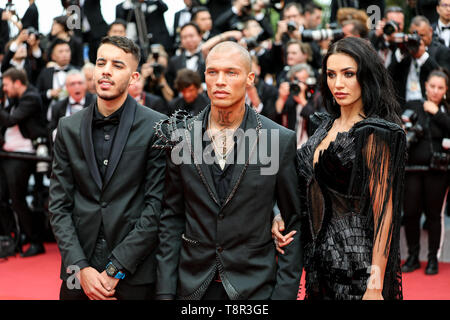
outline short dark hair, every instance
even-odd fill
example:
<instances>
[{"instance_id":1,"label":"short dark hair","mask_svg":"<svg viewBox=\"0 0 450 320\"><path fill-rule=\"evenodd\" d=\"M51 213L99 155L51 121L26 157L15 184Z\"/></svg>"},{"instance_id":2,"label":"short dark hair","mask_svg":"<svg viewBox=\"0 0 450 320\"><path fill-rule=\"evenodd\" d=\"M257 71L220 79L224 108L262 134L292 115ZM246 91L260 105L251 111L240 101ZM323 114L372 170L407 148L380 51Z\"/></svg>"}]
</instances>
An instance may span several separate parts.
<instances>
[{"instance_id":1,"label":"short dark hair","mask_svg":"<svg viewBox=\"0 0 450 320\"><path fill-rule=\"evenodd\" d=\"M192 85L193 85L197 88L200 88L201 84L201 80L200 75L196 72L186 68L185 68L178 71L177 74L174 84L175 89L180 92L181 91L186 88Z\"/></svg>"},{"instance_id":2,"label":"short dark hair","mask_svg":"<svg viewBox=\"0 0 450 320\"><path fill-rule=\"evenodd\" d=\"M191 21L192 22L189 22L183 25L180 29L180 35L183 30L184 29L189 26L190 26L194 27L199 35L201 35L201 30L199 26L195 23Z\"/></svg>"},{"instance_id":3,"label":"short dark hair","mask_svg":"<svg viewBox=\"0 0 450 320\"><path fill-rule=\"evenodd\" d=\"M60 15L62 16L58 16L53 19L54 21L55 22L63 26L65 32L69 31L68 25L67 22L69 17L66 15Z\"/></svg>"},{"instance_id":4,"label":"short dark hair","mask_svg":"<svg viewBox=\"0 0 450 320\"><path fill-rule=\"evenodd\" d=\"M319 10L321 11L324 9L319 5L315 3L311 2L307 4L306 4L304 9L304 13L309 12L307 13L313 14L315 10Z\"/></svg>"},{"instance_id":5,"label":"short dark hair","mask_svg":"<svg viewBox=\"0 0 450 320\"><path fill-rule=\"evenodd\" d=\"M287 4L286 4L284 8L283 9L283 18L284 16L284 12L291 8L291 7L295 7L301 15L302 13L303 15L303 8L301 4L296 2L291 2Z\"/></svg>"},{"instance_id":6,"label":"short dark hair","mask_svg":"<svg viewBox=\"0 0 450 320\"><path fill-rule=\"evenodd\" d=\"M356 74L357 79L360 86L364 112L367 117L376 116L400 125L401 121L399 115L400 107L397 101L391 78L381 59L369 41L364 39L353 37L348 37L333 43L329 48L327 53L323 59L322 65L321 90L325 107L329 113L335 117L340 117L340 107L335 102L327 83L327 61L330 56L337 53L345 54L354 59L358 66Z\"/></svg>"},{"instance_id":7,"label":"short dark hair","mask_svg":"<svg viewBox=\"0 0 450 320\"><path fill-rule=\"evenodd\" d=\"M135 59L138 64L139 64L141 55L140 52L140 48L130 39L126 37L116 36L105 36L101 41L101 45L106 44L110 44L117 47L121 49L127 53L131 53L132 55Z\"/></svg>"},{"instance_id":8,"label":"short dark hair","mask_svg":"<svg viewBox=\"0 0 450 320\"><path fill-rule=\"evenodd\" d=\"M353 30L352 28L351 34L354 36L359 36L362 38L367 38L368 36L368 29L366 25L359 20L355 19L349 19L351 20L347 20L343 21L342 26L348 25L349 24L353 25Z\"/></svg>"},{"instance_id":9,"label":"short dark hair","mask_svg":"<svg viewBox=\"0 0 450 320\"><path fill-rule=\"evenodd\" d=\"M191 11L191 22L193 22L196 18L198 14L198 13L203 12L208 12L209 14L209 9L207 7L203 6L196 6L198 7L194 7Z\"/></svg>"},{"instance_id":10,"label":"short dark hair","mask_svg":"<svg viewBox=\"0 0 450 320\"><path fill-rule=\"evenodd\" d=\"M59 38L55 38L50 44L48 51L48 59L51 60L52 53L56 46L61 45L68 45L71 51L71 48L68 42L64 40Z\"/></svg>"},{"instance_id":11,"label":"short dark hair","mask_svg":"<svg viewBox=\"0 0 450 320\"><path fill-rule=\"evenodd\" d=\"M23 85L28 86L28 78L26 73L24 70L15 68L10 68L5 72L3 73L2 77L4 78L8 78L12 80L14 82L18 80L23 84Z\"/></svg>"},{"instance_id":12,"label":"short dark hair","mask_svg":"<svg viewBox=\"0 0 450 320\"><path fill-rule=\"evenodd\" d=\"M387 14L393 12L399 12L403 14L404 14L404 12L402 8L398 6L390 6L386 8L385 13L385 17L387 17Z\"/></svg>"},{"instance_id":13,"label":"short dark hair","mask_svg":"<svg viewBox=\"0 0 450 320\"><path fill-rule=\"evenodd\" d=\"M109 27L108 31L110 31L110 29L111 29L113 25L117 25L118 24L122 25L125 29L126 31L127 25L127 24L125 20L119 18L117 19L110 24Z\"/></svg>"}]
</instances>

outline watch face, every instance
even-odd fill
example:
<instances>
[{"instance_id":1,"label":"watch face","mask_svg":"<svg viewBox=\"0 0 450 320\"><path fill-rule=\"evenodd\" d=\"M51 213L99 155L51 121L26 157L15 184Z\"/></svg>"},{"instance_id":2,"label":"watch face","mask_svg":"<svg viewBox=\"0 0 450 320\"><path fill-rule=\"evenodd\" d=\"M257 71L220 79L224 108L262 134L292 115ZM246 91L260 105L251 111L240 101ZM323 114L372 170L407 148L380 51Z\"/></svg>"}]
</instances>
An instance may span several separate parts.
<instances>
[{"instance_id":1,"label":"watch face","mask_svg":"<svg viewBox=\"0 0 450 320\"><path fill-rule=\"evenodd\" d=\"M110 264L109 264L106 269L106 273L110 276L116 276L114 275L118 272L117 271L114 265Z\"/></svg>"}]
</instances>

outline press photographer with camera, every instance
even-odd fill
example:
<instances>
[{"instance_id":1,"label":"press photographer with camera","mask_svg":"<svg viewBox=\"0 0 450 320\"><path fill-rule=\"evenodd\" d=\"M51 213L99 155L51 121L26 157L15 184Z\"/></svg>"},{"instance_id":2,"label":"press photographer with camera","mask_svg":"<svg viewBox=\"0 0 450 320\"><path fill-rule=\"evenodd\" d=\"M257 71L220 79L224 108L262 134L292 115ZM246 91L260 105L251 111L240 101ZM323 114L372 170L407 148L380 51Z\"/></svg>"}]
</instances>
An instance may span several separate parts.
<instances>
[{"instance_id":1,"label":"press photographer with camera","mask_svg":"<svg viewBox=\"0 0 450 320\"><path fill-rule=\"evenodd\" d=\"M287 75L288 81L282 82L279 87L278 98L275 103L276 112L277 112L280 124L292 130L296 131L297 135L297 149L308 140L308 126L309 116L313 114L317 109L315 96L316 90L316 80L312 69L308 64L302 63L293 66L289 71Z\"/></svg>"},{"instance_id":2,"label":"press photographer with camera","mask_svg":"<svg viewBox=\"0 0 450 320\"><path fill-rule=\"evenodd\" d=\"M402 268L402 272L411 272L420 268L419 256L420 246L420 220L422 212L425 214L428 232L428 263L424 273L430 275L438 273L438 253L442 243L442 218L444 201L449 184L450 140L450 105L449 78L447 74L440 70L435 70L430 73L425 84L425 99L408 101L405 105L402 117L407 132L408 158L405 180L404 214L403 218L408 249L408 258Z\"/></svg>"},{"instance_id":3,"label":"press photographer with camera","mask_svg":"<svg viewBox=\"0 0 450 320\"><path fill-rule=\"evenodd\" d=\"M427 48L427 51L433 59L437 62L440 67L444 68L448 71L450 71L450 49L440 42L438 37L433 34L433 30L429 20L423 16L417 16L412 19L410 26L410 32L414 33L415 32L422 38Z\"/></svg>"},{"instance_id":4,"label":"press photographer with camera","mask_svg":"<svg viewBox=\"0 0 450 320\"><path fill-rule=\"evenodd\" d=\"M384 62L385 67L388 68L392 60L392 55L396 48L394 34L403 32L405 21L405 16L402 8L395 6L391 6L386 9L384 18L378 21L376 25L375 30L369 33L369 38L374 47Z\"/></svg>"},{"instance_id":5,"label":"press photographer with camera","mask_svg":"<svg viewBox=\"0 0 450 320\"><path fill-rule=\"evenodd\" d=\"M141 74L144 81L144 89L145 91L156 95L162 98L167 103L173 99L174 93L167 81L165 75L165 70L167 70L168 63L169 59L168 55L163 46L159 44L153 44L151 47L151 52L148 57L147 61L141 67Z\"/></svg>"},{"instance_id":6,"label":"press photographer with camera","mask_svg":"<svg viewBox=\"0 0 450 320\"><path fill-rule=\"evenodd\" d=\"M7 109L0 110L0 126L4 135L4 142L1 150L8 152L19 152L33 155L39 147L36 142L47 137L47 131L44 124L41 99L38 91L28 83L26 73L22 70L12 68L3 73L3 91L12 103ZM17 214L24 233L32 244L27 251L22 254L23 257L29 257L45 252L43 241L44 224L41 216L32 213L27 204L26 198L28 191L28 181L32 173L36 171L37 164L35 161L11 158L0 158L0 167L7 181L8 193L11 200L11 208Z\"/></svg>"},{"instance_id":7,"label":"press photographer with camera","mask_svg":"<svg viewBox=\"0 0 450 320\"><path fill-rule=\"evenodd\" d=\"M416 33L406 35L402 33L397 35L397 48L394 53L388 69L394 81L394 86L400 105L404 105L406 101L423 99L425 92L425 82L432 70L439 68L439 66L432 56L426 50L426 46L424 40Z\"/></svg>"},{"instance_id":8,"label":"press photographer with camera","mask_svg":"<svg viewBox=\"0 0 450 320\"><path fill-rule=\"evenodd\" d=\"M3 72L12 67L25 70L27 76L31 83L35 83L40 72L44 65L44 63L40 46L40 40L39 33L32 27L22 30L17 37L17 38L10 42L6 46L6 52L1 67L1 71Z\"/></svg>"}]
</instances>

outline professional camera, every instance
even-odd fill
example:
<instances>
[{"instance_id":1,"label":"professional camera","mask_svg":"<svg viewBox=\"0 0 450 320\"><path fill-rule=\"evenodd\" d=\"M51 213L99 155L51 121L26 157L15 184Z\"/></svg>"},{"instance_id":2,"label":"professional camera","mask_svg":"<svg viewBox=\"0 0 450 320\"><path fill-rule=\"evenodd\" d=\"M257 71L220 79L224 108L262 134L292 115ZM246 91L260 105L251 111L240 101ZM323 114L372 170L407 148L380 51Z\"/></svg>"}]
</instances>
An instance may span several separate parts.
<instances>
[{"instance_id":1,"label":"professional camera","mask_svg":"<svg viewBox=\"0 0 450 320\"><path fill-rule=\"evenodd\" d=\"M398 23L392 20L391 20L387 22L383 28L383 32L384 34L389 36L399 31L399 27Z\"/></svg>"},{"instance_id":2,"label":"professional camera","mask_svg":"<svg viewBox=\"0 0 450 320\"><path fill-rule=\"evenodd\" d=\"M44 137L38 137L34 142L35 147L36 151L36 155L37 157L48 158L49 156L49 150L47 144L48 140ZM49 163L46 161L41 160L37 162L36 167L36 172L45 173L49 171Z\"/></svg>"},{"instance_id":3,"label":"professional camera","mask_svg":"<svg viewBox=\"0 0 450 320\"><path fill-rule=\"evenodd\" d=\"M161 76L164 72L164 66L158 63L159 56L160 54L159 49L159 45L157 44L153 44L150 49L151 49L152 56L155 62L150 66L153 68L153 73L155 77L156 78L160 78Z\"/></svg>"},{"instance_id":4,"label":"professional camera","mask_svg":"<svg viewBox=\"0 0 450 320\"><path fill-rule=\"evenodd\" d=\"M8 0L5 6L5 10L11 12L14 16L16 13L16 9L15 4L11 1L13 0Z\"/></svg>"},{"instance_id":5,"label":"professional camera","mask_svg":"<svg viewBox=\"0 0 450 320\"><path fill-rule=\"evenodd\" d=\"M305 94L307 99L311 98L314 94L316 90L316 81L315 77L308 77L304 83L307 86ZM296 96L300 94L301 90L300 85L301 81L294 79L289 83L290 93L291 95Z\"/></svg>"},{"instance_id":6,"label":"professional camera","mask_svg":"<svg viewBox=\"0 0 450 320\"><path fill-rule=\"evenodd\" d=\"M401 118L405 126L406 134L406 138L407 148L409 148L410 147L412 143L416 143L419 139L419 138L423 136L423 127L417 122L418 118L418 117L414 110L408 109L406 110L405 110L401 116Z\"/></svg>"},{"instance_id":7,"label":"professional camera","mask_svg":"<svg viewBox=\"0 0 450 320\"><path fill-rule=\"evenodd\" d=\"M264 31L261 31L256 37L252 37L246 38L243 39L247 46L247 48L249 51L254 49L260 46L261 42L262 42L270 38L270 34Z\"/></svg>"},{"instance_id":8,"label":"professional camera","mask_svg":"<svg viewBox=\"0 0 450 320\"><path fill-rule=\"evenodd\" d=\"M344 37L344 32L343 34L342 29L321 29L317 30L303 30L301 33L302 41L305 42L319 41L326 40L338 40Z\"/></svg>"},{"instance_id":9,"label":"professional camera","mask_svg":"<svg viewBox=\"0 0 450 320\"><path fill-rule=\"evenodd\" d=\"M288 20L287 25L288 32L296 32L294 31L298 30L297 24L293 21L289 21Z\"/></svg>"},{"instance_id":10,"label":"professional camera","mask_svg":"<svg viewBox=\"0 0 450 320\"><path fill-rule=\"evenodd\" d=\"M410 34L398 33L394 33L393 36L394 42L397 46L402 52L408 52L413 54L413 53L417 52L420 46L421 37L415 32L416 33Z\"/></svg>"}]
</instances>

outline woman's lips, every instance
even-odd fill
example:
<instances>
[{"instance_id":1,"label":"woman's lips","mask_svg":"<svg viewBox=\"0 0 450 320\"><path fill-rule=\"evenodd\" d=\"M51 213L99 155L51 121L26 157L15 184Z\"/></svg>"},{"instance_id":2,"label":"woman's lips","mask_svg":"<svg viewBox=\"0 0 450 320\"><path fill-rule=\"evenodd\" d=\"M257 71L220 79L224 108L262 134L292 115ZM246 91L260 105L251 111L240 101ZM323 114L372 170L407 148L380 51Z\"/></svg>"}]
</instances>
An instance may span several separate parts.
<instances>
[{"instance_id":1,"label":"woman's lips","mask_svg":"<svg viewBox=\"0 0 450 320\"><path fill-rule=\"evenodd\" d=\"M338 99L343 99L347 97L349 95L346 93L335 93L335 98Z\"/></svg>"}]
</instances>

